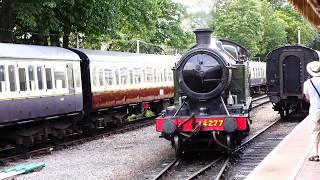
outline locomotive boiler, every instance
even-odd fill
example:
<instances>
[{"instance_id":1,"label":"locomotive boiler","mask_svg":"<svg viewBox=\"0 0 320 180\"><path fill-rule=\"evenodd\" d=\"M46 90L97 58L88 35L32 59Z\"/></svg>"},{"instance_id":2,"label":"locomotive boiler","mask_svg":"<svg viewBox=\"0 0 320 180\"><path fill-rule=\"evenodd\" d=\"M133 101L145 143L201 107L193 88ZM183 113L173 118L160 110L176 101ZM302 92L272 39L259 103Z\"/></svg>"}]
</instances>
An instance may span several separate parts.
<instances>
[{"instance_id":1,"label":"locomotive boiler","mask_svg":"<svg viewBox=\"0 0 320 180\"><path fill-rule=\"evenodd\" d=\"M252 99L250 95L249 84L248 51L240 45L231 41L218 38L211 38L212 31L208 29L199 29L195 31L197 44L183 55L174 69L175 81L175 97L176 101L175 105L167 108L162 112L161 116L156 119L156 131L161 132L161 136L172 142L174 148L177 156L181 155L183 152L191 150L207 150L230 151L246 136L249 131L250 126L249 113Z\"/></svg>"}]
</instances>

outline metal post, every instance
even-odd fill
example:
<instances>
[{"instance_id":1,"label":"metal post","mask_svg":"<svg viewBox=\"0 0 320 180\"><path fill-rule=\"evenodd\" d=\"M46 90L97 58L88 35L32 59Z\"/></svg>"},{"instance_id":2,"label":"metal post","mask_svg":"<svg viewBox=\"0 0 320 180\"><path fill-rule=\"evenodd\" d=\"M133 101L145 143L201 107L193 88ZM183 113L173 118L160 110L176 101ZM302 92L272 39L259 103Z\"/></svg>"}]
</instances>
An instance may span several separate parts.
<instances>
[{"instance_id":1,"label":"metal post","mask_svg":"<svg viewBox=\"0 0 320 180\"><path fill-rule=\"evenodd\" d=\"M301 29L299 25L298 28L298 44L301 44L301 35L300 37Z\"/></svg>"},{"instance_id":2,"label":"metal post","mask_svg":"<svg viewBox=\"0 0 320 180\"><path fill-rule=\"evenodd\" d=\"M136 49L137 47L136 53L140 53L140 46L139 48L140 44L140 40L137 40L136 45L137 46Z\"/></svg>"}]
</instances>

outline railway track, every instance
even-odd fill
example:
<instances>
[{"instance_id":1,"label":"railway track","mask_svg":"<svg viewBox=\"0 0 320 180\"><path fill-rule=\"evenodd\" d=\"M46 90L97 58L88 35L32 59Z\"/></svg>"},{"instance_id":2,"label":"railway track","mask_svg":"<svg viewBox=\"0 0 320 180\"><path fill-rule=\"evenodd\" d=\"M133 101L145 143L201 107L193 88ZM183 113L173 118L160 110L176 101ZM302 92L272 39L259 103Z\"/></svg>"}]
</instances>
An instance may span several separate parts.
<instances>
[{"instance_id":1,"label":"railway track","mask_svg":"<svg viewBox=\"0 0 320 180\"><path fill-rule=\"evenodd\" d=\"M212 158L205 163L199 163L199 160L193 160L196 161L189 164L183 163L183 159L175 159L170 163L158 174L152 180L165 179L213 179L217 180L224 179L244 179L264 158L267 154L273 150L276 146L298 123L298 122L293 123L288 121L284 123L283 122L279 123L280 119L277 120L255 134L251 136L244 140L240 146L235 149L231 155L220 155L220 157ZM234 164L238 164L237 168L233 168ZM278 125L283 128L279 131ZM260 139L259 142L255 140ZM278 131L273 129L278 129ZM182 171L179 169L183 169Z\"/></svg>"},{"instance_id":2,"label":"railway track","mask_svg":"<svg viewBox=\"0 0 320 180\"><path fill-rule=\"evenodd\" d=\"M269 97L265 94L260 96L259 96L252 99L252 109L258 108L259 107L270 102Z\"/></svg>"},{"instance_id":3,"label":"railway track","mask_svg":"<svg viewBox=\"0 0 320 180\"><path fill-rule=\"evenodd\" d=\"M15 151L7 153L3 151L0 155L0 166L2 166L9 162L13 162L22 159L26 159L32 157L41 155L50 154L54 151L56 151L64 149L73 146L83 144L90 141L99 139L113 135L122 133L148 126L153 125L155 121L154 122L155 117L149 117L136 122L127 124L121 127L116 128L112 130L104 131L103 131L92 136L75 136L69 139L65 139L65 141L63 142L51 142L47 144L42 145L41 147L37 147L29 150L27 150L24 152L15 152ZM12 147L11 151L15 149L13 148Z\"/></svg>"}]
</instances>

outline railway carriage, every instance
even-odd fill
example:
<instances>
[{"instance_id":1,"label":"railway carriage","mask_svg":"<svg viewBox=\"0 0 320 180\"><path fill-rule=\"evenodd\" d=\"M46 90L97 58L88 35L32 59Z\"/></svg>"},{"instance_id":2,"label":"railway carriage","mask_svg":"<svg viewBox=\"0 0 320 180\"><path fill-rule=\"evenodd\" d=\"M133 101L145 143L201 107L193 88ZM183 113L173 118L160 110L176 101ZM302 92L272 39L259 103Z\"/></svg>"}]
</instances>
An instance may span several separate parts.
<instances>
[{"instance_id":1,"label":"railway carriage","mask_svg":"<svg viewBox=\"0 0 320 180\"><path fill-rule=\"evenodd\" d=\"M84 109L86 116L91 116L90 120L91 125L100 127L107 126L107 124L115 124L133 120L126 118L132 114L141 114L146 108L151 110L155 114L160 113L163 107L170 104L170 100L173 96L173 73L171 68L174 66L176 56L160 55L137 54L116 52L104 52L95 50L77 49L71 49L75 52L80 55L83 65L82 71L83 81L90 81L90 86L84 87L85 100L85 107ZM88 68L89 72L86 71Z\"/></svg>"},{"instance_id":2,"label":"railway carriage","mask_svg":"<svg viewBox=\"0 0 320 180\"><path fill-rule=\"evenodd\" d=\"M309 104L305 102L303 92L303 83L311 76L307 73L306 68L307 64L312 61L319 61L319 51L317 51L307 47L299 45L287 45L275 49L267 55L267 87L268 91L267 93L273 105L274 110L279 112L282 118L292 110L296 110L300 112L307 112L308 110Z\"/></svg>"},{"instance_id":3,"label":"railway carriage","mask_svg":"<svg viewBox=\"0 0 320 180\"><path fill-rule=\"evenodd\" d=\"M77 117L82 114L83 106L80 69L80 58L75 54L68 50L55 47L43 47L26 45L0 44L0 127L5 127L11 125L15 125L0 131L0 137L12 140L18 139L19 143L33 143L34 138L41 140L49 134L53 134L57 136L65 133L59 129L65 129L77 120ZM41 127L41 123L34 123L41 119L47 119L47 129ZM34 125L16 130L17 124L29 123ZM68 123L63 122L67 116ZM59 127L61 123L65 127ZM59 117L60 121L56 121Z\"/></svg>"},{"instance_id":4,"label":"railway carriage","mask_svg":"<svg viewBox=\"0 0 320 180\"><path fill-rule=\"evenodd\" d=\"M250 86L251 94L254 94L260 92L266 92L266 64L265 62L249 61L250 71Z\"/></svg>"},{"instance_id":5,"label":"railway carriage","mask_svg":"<svg viewBox=\"0 0 320 180\"><path fill-rule=\"evenodd\" d=\"M67 49L56 47L49 47L28 45L6 44L0 43L0 149L8 143L26 147L53 139L61 139L69 135L85 132L94 132L102 128L110 128L117 125L157 114L173 100L173 75L172 68L176 62L176 56L138 54L80 49Z\"/></svg>"}]
</instances>

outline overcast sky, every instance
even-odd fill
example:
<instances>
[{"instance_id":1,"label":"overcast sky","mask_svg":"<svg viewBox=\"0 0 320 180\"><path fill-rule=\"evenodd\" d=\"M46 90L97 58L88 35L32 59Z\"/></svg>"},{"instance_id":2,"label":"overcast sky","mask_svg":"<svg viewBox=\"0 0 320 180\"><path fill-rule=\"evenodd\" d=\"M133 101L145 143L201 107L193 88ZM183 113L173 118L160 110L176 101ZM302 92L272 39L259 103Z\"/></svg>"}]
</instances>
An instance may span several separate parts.
<instances>
[{"instance_id":1,"label":"overcast sky","mask_svg":"<svg viewBox=\"0 0 320 180\"><path fill-rule=\"evenodd\" d=\"M172 1L180 3L186 6L188 13L192 13L202 11L206 11L204 12L209 13L210 11L211 5L213 0L174 0Z\"/></svg>"}]
</instances>

